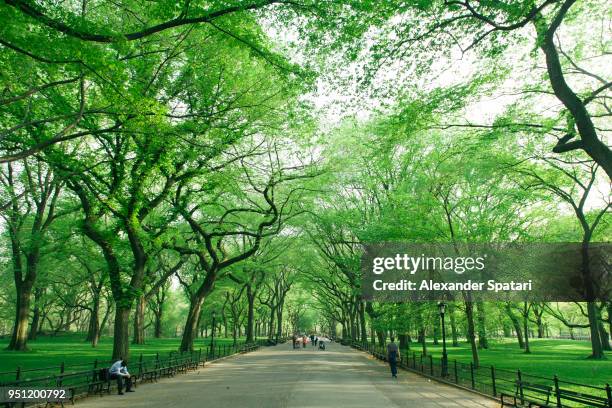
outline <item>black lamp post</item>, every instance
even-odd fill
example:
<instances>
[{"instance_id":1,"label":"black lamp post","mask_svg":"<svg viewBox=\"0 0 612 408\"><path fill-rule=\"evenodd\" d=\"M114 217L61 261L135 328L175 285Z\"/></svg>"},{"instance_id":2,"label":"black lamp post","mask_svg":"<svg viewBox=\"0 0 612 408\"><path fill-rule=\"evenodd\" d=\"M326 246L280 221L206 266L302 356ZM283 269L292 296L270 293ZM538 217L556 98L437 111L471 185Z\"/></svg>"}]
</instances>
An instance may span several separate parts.
<instances>
[{"instance_id":1,"label":"black lamp post","mask_svg":"<svg viewBox=\"0 0 612 408\"><path fill-rule=\"evenodd\" d=\"M212 325L211 344L210 343L211 351L211 359L214 359L214 340L216 324L216 312L214 309L212 312Z\"/></svg>"},{"instance_id":2,"label":"black lamp post","mask_svg":"<svg viewBox=\"0 0 612 408\"><path fill-rule=\"evenodd\" d=\"M446 344L445 321L445 311L446 305L441 301L438 305L442 326L442 337L443 345L442 362L441 373L442 377L448 376L448 358Z\"/></svg>"}]
</instances>

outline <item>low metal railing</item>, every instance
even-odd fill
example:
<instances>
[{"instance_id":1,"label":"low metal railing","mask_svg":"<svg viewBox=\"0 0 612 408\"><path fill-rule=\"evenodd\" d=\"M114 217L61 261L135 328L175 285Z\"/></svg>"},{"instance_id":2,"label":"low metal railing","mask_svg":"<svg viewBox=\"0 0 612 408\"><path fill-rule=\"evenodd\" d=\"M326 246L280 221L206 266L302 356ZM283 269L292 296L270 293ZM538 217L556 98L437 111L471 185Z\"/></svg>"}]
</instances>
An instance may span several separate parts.
<instances>
[{"instance_id":1,"label":"low metal railing","mask_svg":"<svg viewBox=\"0 0 612 408\"><path fill-rule=\"evenodd\" d=\"M456 385L493 397L501 399L502 394L508 396L522 404L531 402L557 408L584 408L591 407L612 408L612 389L609 382L602 386L583 384L571 381L561 380L558 376L546 377L530 374L520 370L499 369L493 366L487 366L475 367L473 363L465 363L449 359L446 373L443 372L443 364L442 359L434 358L430 355L424 356L414 352L410 355L403 354L398 362L399 367L448 383ZM385 348L367 343L352 342L351 346L360 350L368 352L378 359L386 361L387 357Z\"/></svg>"}]
</instances>

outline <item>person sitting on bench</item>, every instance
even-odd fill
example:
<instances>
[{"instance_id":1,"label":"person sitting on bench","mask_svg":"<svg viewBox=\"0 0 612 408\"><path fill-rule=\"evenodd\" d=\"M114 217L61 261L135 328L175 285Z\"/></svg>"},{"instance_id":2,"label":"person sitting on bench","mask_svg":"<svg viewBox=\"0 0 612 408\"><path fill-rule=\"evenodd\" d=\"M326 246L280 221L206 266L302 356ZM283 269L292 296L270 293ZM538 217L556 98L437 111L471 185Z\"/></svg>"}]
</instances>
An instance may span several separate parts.
<instances>
[{"instance_id":1,"label":"person sitting on bench","mask_svg":"<svg viewBox=\"0 0 612 408\"><path fill-rule=\"evenodd\" d=\"M123 396L123 383L125 378L126 392L135 392L132 389L132 380L130 375L127 369L127 361L123 360L123 358L121 358L113 364L109 369L110 379L117 381L118 394Z\"/></svg>"}]
</instances>

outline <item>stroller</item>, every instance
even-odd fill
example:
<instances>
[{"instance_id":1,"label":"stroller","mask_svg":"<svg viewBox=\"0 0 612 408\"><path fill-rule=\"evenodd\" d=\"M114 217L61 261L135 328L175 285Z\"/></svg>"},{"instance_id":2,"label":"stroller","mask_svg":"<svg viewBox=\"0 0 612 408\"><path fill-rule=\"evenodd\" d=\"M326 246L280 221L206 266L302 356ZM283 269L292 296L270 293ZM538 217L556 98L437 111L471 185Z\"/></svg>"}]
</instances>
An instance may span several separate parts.
<instances>
[{"instance_id":1,"label":"stroller","mask_svg":"<svg viewBox=\"0 0 612 408\"><path fill-rule=\"evenodd\" d=\"M325 343L323 341L319 340L319 347L318 345L319 350L325 350Z\"/></svg>"}]
</instances>

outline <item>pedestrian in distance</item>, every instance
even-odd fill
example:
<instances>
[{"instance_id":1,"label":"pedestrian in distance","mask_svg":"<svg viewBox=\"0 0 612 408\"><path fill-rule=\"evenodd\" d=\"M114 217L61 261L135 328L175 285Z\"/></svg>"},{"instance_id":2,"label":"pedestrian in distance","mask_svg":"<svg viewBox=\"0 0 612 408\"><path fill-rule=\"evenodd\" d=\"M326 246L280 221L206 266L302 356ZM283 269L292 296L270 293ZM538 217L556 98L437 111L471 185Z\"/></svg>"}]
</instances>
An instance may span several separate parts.
<instances>
[{"instance_id":1,"label":"pedestrian in distance","mask_svg":"<svg viewBox=\"0 0 612 408\"><path fill-rule=\"evenodd\" d=\"M293 333L292 340L293 349L295 349L297 344L297 336L294 334Z\"/></svg>"},{"instance_id":2,"label":"pedestrian in distance","mask_svg":"<svg viewBox=\"0 0 612 408\"><path fill-rule=\"evenodd\" d=\"M391 372L393 378L397 378L397 362L400 358L400 353L398 345L394 341L394 337L390 337L390 342L387 346L387 358L390 366Z\"/></svg>"},{"instance_id":3,"label":"pedestrian in distance","mask_svg":"<svg viewBox=\"0 0 612 408\"><path fill-rule=\"evenodd\" d=\"M307 340L307 336L305 335L303 335L302 340L302 347L305 348L306 348Z\"/></svg>"}]
</instances>

